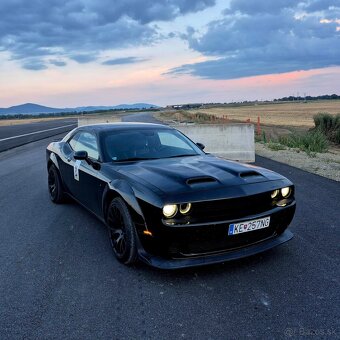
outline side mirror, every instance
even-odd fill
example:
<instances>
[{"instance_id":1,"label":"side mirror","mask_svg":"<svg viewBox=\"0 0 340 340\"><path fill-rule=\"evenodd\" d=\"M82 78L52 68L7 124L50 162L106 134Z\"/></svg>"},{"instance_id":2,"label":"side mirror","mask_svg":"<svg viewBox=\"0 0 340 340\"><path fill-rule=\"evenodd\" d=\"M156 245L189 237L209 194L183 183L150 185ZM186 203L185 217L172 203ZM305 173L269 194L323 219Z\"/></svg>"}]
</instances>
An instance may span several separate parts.
<instances>
[{"instance_id":1,"label":"side mirror","mask_svg":"<svg viewBox=\"0 0 340 340\"><path fill-rule=\"evenodd\" d=\"M97 161L92 161L88 156L88 155L87 151L76 151L73 156L75 160L84 160L96 170L100 170L101 166L100 163L96 162Z\"/></svg>"},{"instance_id":2,"label":"side mirror","mask_svg":"<svg viewBox=\"0 0 340 340\"><path fill-rule=\"evenodd\" d=\"M203 144L198 142L198 143L195 144L203 151L205 149L205 145Z\"/></svg>"},{"instance_id":3,"label":"side mirror","mask_svg":"<svg viewBox=\"0 0 340 340\"><path fill-rule=\"evenodd\" d=\"M74 154L74 159L79 160L86 160L88 158L88 154L87 151L76 151Z\"/></svg>"}]
</instances>

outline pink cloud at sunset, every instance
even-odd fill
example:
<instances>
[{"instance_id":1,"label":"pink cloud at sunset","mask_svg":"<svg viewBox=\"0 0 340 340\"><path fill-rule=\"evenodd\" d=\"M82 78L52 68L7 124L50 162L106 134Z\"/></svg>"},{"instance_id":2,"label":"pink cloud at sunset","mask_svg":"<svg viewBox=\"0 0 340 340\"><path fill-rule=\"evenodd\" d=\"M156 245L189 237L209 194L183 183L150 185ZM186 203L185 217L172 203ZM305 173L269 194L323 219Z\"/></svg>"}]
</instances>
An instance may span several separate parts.
<instances>
[{"instance_id":1,"label":"pink cloud at sunset","mask_svg":"<svg viewBox=\"0 0 340 340\"><path fill-rule=\"evenodd\" d=\"M24 0L17 1L14 5L10 0L3 0L0 5L0 12L4 13L0 27L0 108L24 102L34 102L53 106L112 105L124 102L149 102L160 105L190 102L224 102L275 98L297 94L317 95L340 92L340 50L339 25L340 9L337 1L320 1L274 2L269 6L265 0L254 1L234 0L230 1L216 0L169 1L165 4L160 1L147 1L144 5L132 0L120 0L108 10L105 5L94 1L74 0L78 5L71 8L61 3L47 9L50 15L45 15L48 3L33 1L30 7ZM24 19L19 26L13 17L21 14Z\"/></svg>"}]
</instances>

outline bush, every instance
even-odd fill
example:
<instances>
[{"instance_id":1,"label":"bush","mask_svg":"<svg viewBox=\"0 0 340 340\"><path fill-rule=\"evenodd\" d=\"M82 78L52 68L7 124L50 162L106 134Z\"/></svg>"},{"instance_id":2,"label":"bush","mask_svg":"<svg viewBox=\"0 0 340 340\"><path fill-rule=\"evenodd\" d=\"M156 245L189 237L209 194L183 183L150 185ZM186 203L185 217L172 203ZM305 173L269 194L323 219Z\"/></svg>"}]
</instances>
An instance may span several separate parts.
<instances>
[{"instance_id":1,"label":"bush","mask_svg":"<svg viewBox=\"0 0 340 340\"><path fill-rule=\"evenodd\" d=\"M340 129L338 129L334 134L334 139L333 141L338 144L340 144Z\"/></svg>"},{"instance_id":2,"label":"bush","mask_svg":"<svg viewBox=\"0 0 340 340\"><path fill-rule=\"evenodd\" d=\"M172 118L178 121L184 122L188 122L202 124L224 124L228 122L227 118L223 117L219 117L215 115L209 114L202 112L197 112L195 113L191 111L182 110L178 110L175 112L167 112L161 113L162 116L168 118Z\"/></svg>"},{"instance_id":3,"label":"bush","mask_svg":"<svg viewBox=\"0 0 340 340\"><path fill-rule=\"evenodd\" d=\"M326 137L320 130L308 131L305 135L299 136L295 135L287 137L281 137L278 141L282 144L292 148L298 148L304 151L308 154L315 152L326 152L328 149L328 142Z\"/></svg>"},{"instance_id":4,"label":"bush","mask_svg":"<svg viewBox=\"0 0 340 340\"><path fill-rule=\"evenodd\" d=\"M273 150L274 151L285 150L286 148L285 146L279 143L274 142L270 141L267 145L269 149Z\"/></svg>"},{"instance_id":5,"label":"bush","mask_svg":"<svg viewBox=\"0 0 340 340\"><path fill-rule=\"evenodd\" d=\"M340 114L334 115L333 115L326 113L320 113L314 116L314 120L315 128L320 131L331 141L340 144Z\"/></svg>"}]
</instances>

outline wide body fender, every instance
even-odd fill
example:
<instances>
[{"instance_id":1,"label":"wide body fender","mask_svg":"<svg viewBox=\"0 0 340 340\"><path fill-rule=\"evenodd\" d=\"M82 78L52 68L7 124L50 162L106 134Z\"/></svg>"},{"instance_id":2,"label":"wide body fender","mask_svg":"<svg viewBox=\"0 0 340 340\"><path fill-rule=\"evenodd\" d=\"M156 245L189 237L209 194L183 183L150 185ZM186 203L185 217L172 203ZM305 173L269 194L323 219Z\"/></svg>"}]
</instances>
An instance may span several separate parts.
<instances>
[{"instance_id":1,"label":"wide body fender","mask_svg":"<svg viewBox=\"0 0 340 340\"><path fill-rule=\"evenodd\" d=\"M106 220L107 209L112 199L116 197L121 197L125 202L128 206L130 212L138 232L142 228L143 230L147 230L144 215L140 206L137 199L134 191L128 182L122 179L118 179L110 182L108 184L105 188L103 193L103 197L102 206L104 219Z\"/></svg>"}]
</instances>

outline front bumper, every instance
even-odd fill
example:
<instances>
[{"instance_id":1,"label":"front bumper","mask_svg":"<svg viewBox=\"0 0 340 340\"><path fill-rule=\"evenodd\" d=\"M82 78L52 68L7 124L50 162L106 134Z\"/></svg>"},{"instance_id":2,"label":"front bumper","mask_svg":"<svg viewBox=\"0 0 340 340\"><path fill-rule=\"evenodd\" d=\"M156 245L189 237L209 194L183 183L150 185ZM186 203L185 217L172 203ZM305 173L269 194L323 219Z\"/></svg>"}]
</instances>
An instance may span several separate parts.
<instances>
[{"instance_id":1,"label":"front bumper","mask_svg":"<svg viewBox=\"0 0 340 340\"><path fill-rule=\"evenodd\" d=\"M140 259L147 264L160 269L176 269L201 266L220 263L243 258L263 252L286 242L292 239L294 234L287 230L282 234L245 247L216 254L199 256L191 258L186 258L166 259L159 256L154 256L147 253L141 249L139 253Z\"/></svg>"},{"instance_id":2,"label":"front bumper","mask_svg":"<svg viewBox=\"0 0 340 340\"><path fill-rule=\"evenodd\" d=\"M295 211L295 200L291 204L285 207L276 207L268 211L237 220L222 221L218 223L213 222L209 224L178 226L161 226L151 229L153 236L147 237L139 234L139 254L142 261L152 266L165 269L190 267L222 262L249 256L266 250L274 247L289 240L293 237L292 233L286 230L293 218ZM227 230L230 223L235 223L267 217L268 216L272 217L270 227L241 234L228 236Z\"/></svg>"}]
</instances>

